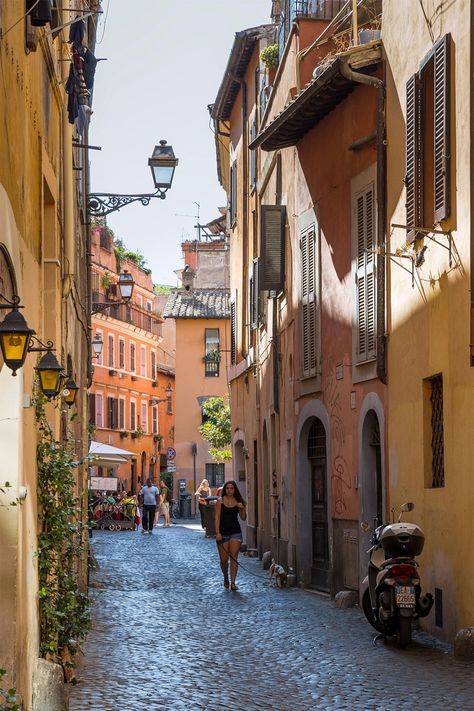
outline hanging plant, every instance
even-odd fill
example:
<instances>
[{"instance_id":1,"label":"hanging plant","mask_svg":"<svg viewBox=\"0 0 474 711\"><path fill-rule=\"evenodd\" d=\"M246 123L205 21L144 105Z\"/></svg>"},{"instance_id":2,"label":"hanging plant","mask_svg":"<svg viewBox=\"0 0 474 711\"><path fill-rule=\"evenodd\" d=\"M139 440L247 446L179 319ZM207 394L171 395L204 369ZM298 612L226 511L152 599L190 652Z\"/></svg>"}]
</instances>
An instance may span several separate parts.
<instances>
[{"instance_id":1,"label":"hanging plant","mask_svg":"<svg viewBox=\"0 0 474 711\"><path fill-rule=\"evenodd\" d=\"M64 443L55 439L44 410L45 397L36 390L34 400L36 421L40 437L37 447L39 522L38 546L37 550L39 583L40 651L42 655L58 662L63 651L67 646L73 655L90 628L90 601L81 591L78 583L77 561L84 557L86 534L86 526L83 522L80 498L75 496L75 482L74 471L80 463L76 461L72 453Z\"/></svg>"},{"instance_id":2,"label":"hanging plant","mask_svg":"<svg viewBox=\"0 0 474 711\"><path fill-rule=\"evenodd\" d=\"M260 53L260 59L268 69L273 69L277 67L279 63L279 49L278 44L272 44L264 48Z\"/></svg>"}]
</instances>

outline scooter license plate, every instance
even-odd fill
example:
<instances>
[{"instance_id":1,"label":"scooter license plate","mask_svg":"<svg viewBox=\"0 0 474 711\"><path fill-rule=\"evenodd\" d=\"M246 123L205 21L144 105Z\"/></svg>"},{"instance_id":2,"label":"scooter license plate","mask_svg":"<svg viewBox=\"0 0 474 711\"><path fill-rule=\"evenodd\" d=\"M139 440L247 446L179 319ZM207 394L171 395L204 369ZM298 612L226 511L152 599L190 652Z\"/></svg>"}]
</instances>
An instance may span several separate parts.
<instances>
[{"instance_id":1,"label":"scooter license plate","mask_svg":"<svg viewBox=\"0 0 474 711\"><path fill-rule=\"evenodd\" d=\"M416 602L415 595L415 588L412 586L396 586L395 588L396 604L401 608L410 608L415 607Z\"/></svg>"}]
</instances>

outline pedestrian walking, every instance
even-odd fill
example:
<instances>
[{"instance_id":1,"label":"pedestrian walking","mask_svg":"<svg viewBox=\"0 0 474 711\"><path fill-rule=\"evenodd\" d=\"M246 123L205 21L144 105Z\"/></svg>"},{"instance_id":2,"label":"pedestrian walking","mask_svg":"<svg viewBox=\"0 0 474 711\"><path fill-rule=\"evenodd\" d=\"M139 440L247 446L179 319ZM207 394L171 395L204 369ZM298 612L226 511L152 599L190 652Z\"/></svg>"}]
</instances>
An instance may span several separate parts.
<instances>
[{"instance_id":1,"label":"pedestrian walking","mask_svg":"<svg viewBox=\"0 0 474 711\"><path fill-rule=\"evenodd\" d=\"M201 526L204 530L205 527L204 516L204 510L206 506L206 497L211 496L211 491L209 483L207 479L203 479L194 495L198 496L198 504L200 513L201 521Z\"/></svg>"},{"instance_id":2,"label":"pedestrian walking","mask_svg":"<svg viewBox=\"0 0 474 711\"><path fill-rule=\"evenodd\" d=\"M242 534L238 517L246 521L246 513L245 502L235 482L227 481L222 488L221 497L216 503L215 510L215 520L216 540L220 561L220 565L224 578L224 587L229 590L229 559L230 561L230 588L234 591L238 589L235 583L238 567L238 556L242 542Z\"/></svg>"},{"instance_id":3,"label":"pedestrian walking","mask_svg":"<svg viewBox=\"0 0 474 711\"><path fill-rule=\"evenodd\" d=\"M164 518L164 527L170 527L170 510L169 512L170 505L170 491L166 484L164 480L160 480L160 501L159 512L163 514Z\"/></svg>"},{"instance_id":4,"label":"pedestrian walking","mask_svg":"<svg viewBox=\"0 0 474 711\"><path fill-rule=\"evenodd\" d=\"M142 533L152 534L154 520L156 509L159 504L160 492L158 488L154 486L151 478L148 478L145 486L140 490L140 497L143 503L142 528Z\"/></svg>"}]
</instances>

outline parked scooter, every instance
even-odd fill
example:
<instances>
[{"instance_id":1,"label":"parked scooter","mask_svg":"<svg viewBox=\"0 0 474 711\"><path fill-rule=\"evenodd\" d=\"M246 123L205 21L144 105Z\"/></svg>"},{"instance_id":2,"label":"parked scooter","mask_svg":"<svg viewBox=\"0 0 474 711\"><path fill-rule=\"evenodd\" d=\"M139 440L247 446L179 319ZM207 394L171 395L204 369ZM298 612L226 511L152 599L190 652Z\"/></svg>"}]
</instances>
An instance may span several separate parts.
<instances>
[{"instance_id":1,"label":"parked scooter","mask_svg":"<svg viewBox=\"0 0 474 711\"><path fill-rule=\"evenodd\" d=\"M414 558L422 553L425 537L419 525L401 522L402 513L414 510L414 504L410 502L402 505L398 521L377 526L374 520L374 532L369 553L368 574L362 583L363 587L362 604L364 613L368 621L379 633L375 639L398 635L400 645L403 649L410 643L412 634L412 623L417 619L428 615L433 604L433 596L429 593L422 595L418 565ZM361 528L365 531L370 529L369 523L361 522Z\"/></svg>"}]
</instances>

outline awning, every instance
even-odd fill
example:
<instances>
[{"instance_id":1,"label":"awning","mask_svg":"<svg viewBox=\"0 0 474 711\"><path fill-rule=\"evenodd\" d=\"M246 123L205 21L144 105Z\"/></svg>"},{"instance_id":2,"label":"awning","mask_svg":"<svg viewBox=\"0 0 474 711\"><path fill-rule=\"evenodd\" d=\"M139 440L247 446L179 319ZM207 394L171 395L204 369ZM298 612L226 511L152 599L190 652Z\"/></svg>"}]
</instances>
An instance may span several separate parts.
<instances>
[{"instance_id":1,"label":"awning","mask_svg":"<svg viewBox=\"0 0 474 711\"><path fill-rule=\"evenodd\" d=\"M271 151L295 145L312 128L340 103L354 88L356 84L341 73L341 64L345 63L346 56L333 59L327 64L323 64L315 70L314 77L310 83L265 127L249 146L252 150L258 147L265 151ZM351 49L351 54L364 54L364 60L359 67L354 61L348 62L361 73L370 73L380 60L381 55L379 47L375 48L368 44L366 48L355 48Z\"/></svg>"},{"instance_id":2,"label":"awning","mask_svg":"<svg viewBox=\"0 0 474 711\"><path fill-rule=\"evenodd\" d=\"M128 462L131 459L137 455L133 452L95 441L91 441L88 457L89 462L94 465L106 465L113 466Z\"/></svg>"}]
</instances>

